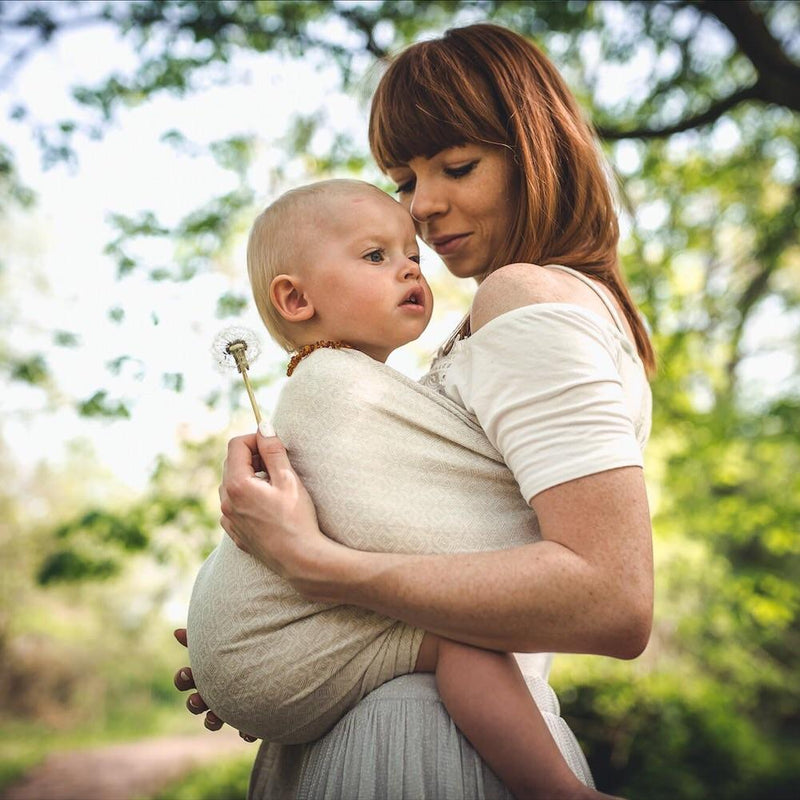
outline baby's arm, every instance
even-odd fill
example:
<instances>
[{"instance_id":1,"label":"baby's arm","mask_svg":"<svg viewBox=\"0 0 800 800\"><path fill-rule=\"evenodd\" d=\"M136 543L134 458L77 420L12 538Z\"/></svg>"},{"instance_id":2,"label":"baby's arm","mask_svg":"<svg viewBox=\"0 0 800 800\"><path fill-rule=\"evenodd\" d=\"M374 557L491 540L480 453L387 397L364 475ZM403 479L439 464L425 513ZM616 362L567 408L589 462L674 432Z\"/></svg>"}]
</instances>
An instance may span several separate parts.
<instances>
[{"instance_id":1,"label":"baby's arm","mask_svg":"<svg viewBox=\"0 0 800 800\"><path fill-rule=\"evenodd\" d=\"M569 768L549 731L542 715L532 697L513 655L478 648L426 633L421 645L415 668L419 672L435 672L438 689L444 704L453 721L516 798L576 798L604 796L583 785Z\"/></svg>"}]
</instances>

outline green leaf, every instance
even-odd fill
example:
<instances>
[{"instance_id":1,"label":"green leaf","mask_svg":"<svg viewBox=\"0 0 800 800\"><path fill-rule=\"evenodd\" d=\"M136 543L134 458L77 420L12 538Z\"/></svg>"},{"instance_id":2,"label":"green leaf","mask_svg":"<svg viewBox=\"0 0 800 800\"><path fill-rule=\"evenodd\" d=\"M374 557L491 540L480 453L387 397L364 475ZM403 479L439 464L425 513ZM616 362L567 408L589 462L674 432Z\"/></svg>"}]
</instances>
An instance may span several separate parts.
<instances>
[{"instance_id":1,"label":"green leaf","mask_svg":"<svg viewBox=\"0 0 800 800\"><path fill-rule=\"evenodd\" d=\"M57 346L68 347L77 347L80 343L80 339L77 334L67 331L55 331L53 335L54 342Z\"/></svg>"},{"instance_id":2,"label":"green leaf","mask_svg":"<svg viewBox=\"0 0 800 800\"><path fill-rule=\"evenodd\" d=\"M95 559L78 553L72 550L65 549L56 552L47 557L37 574L37 580L40 585L45 586L57 583L77 582L88 580L105 580L119 573L119 564L109 559Z\"/></svg>"},{"instance_id":3,"label":"green leaf","mask_svg":"<svg viewBox=\"0 0 800 800\"><path fill-rule=\"evenodd\" d=\"M98 390L88 399L79 403L77 408L80 415L85 417L116 418L130 418L130 412L124 402L119 400L115 401L109 400L107 390Z\"/></svg>"},{"instance_id":4,"label":"green leaf","mask_svg":"<svg viewBox=\"0 0 800 800\"><path fill-rule=\"evenodd\" d=\"M184 385L184 375L181 373L165 373L162 377L163 382L165 387L178 393L182 392Z\"/></svg>"},{"instance_id":5,"label":"green leaf","mask_svg":"<svg viewBox=\"0 0 800 800\"><path fill-rule=\"evenodd\" d=\"M235 294L229 292L222 295L217 302L216 316L220 318L225 318L235 316L239 316L247 307L249 300L246 296Z\"/></svg>"},{"instance_id":6,"label":"green leaf","mask_svg":"<svg viewBox=\"0 0 800 800\"><path fill-rule=\"evenodd\" d=\"M49 370L46 362L43 356L37 354L27 359L12 362L11 367L11 378L35 386L43 386L48 382L49 376Z\"/></svg>"}]
</instances>

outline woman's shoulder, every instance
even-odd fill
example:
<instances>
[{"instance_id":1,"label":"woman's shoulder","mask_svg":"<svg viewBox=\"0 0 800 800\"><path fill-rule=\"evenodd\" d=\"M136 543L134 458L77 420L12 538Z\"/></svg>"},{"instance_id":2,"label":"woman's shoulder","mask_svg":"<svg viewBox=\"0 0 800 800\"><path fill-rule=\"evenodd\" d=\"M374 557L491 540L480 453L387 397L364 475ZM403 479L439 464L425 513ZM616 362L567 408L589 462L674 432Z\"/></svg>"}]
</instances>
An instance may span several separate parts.
<instances>
[{"instance_id":1,"label":"woman's shoulder","mask_svg":"<svg viewBox=\"0 0 800 800\"><path fill-rule=\"evenodd\" d=\"M512 263L493 271L482 281L473 299L470 322L473 333L498 316L527 305L549 302L568 302L563 281L562 274L538 265L529 263Z\"/></svg>"},{"instance_id":2,"label":"woman's shoulder","mask_svg":"<svg viewBox=\"0 0 800 800\"><path fill-rule=\"evenodd\" d=\"M567 304L582 308L616 325L603 301L598 295L598 291L604 291L597 282L597 290L580 279L570 270L527 263L513 263L497 269L484 279L476 292L471 309L471 329L474 333L489 322L510 311L537 304L552 303ZM610 300L612 295L606 291Z\"/></svg>"}]
</instances>

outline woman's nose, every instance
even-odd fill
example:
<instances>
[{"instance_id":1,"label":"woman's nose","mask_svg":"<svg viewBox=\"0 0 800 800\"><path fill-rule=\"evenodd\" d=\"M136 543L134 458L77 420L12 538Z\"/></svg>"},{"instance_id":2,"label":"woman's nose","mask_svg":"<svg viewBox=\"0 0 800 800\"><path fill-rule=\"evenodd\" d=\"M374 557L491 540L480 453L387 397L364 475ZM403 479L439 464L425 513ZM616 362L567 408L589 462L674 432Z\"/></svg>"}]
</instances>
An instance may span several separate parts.
<instances>
[{"instance_id":1,"label":"woman's nose","mask_svg":"<svg viewBox=\"0 0 800 800\"><path fill-rule=\"evenodd\" d=\"M446 207L446 201L440 192L434 191L432 187L426 186L418 179L409 208L409 212L414 220L419 223L427 222L431 218L443 212Z\"/></svg>"}]
</instances>

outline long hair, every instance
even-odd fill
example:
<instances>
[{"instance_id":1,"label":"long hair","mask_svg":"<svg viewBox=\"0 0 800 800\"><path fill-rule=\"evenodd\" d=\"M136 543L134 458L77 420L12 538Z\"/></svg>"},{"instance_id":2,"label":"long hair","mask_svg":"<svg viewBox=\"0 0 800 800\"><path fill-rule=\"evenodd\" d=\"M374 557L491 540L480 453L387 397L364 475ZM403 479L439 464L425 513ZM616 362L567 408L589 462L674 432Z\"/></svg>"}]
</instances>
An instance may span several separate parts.
<instances>
[{"instance_id":1,"label":"long hair","mask_svg":"<svg viewBox=\"0 0 800 800\"><path fill-rule=\"evenodd\" d=\"M649 337L620 271L617 252L619 227L607 169L598 149L596 137L558 71L538 48L521 36L501 26L484 23L448 30L441 38L412 45L395 57L380 81L373 98L369 126L370 147L378 166L385 171L419 156L430 158L442 149L474 142L507 148L516 168L513 203L516 213L504 245L487 267L487 274L508 263L563 264L601 281L617 298L634 333L637 350L648 371L654 370L655 360Z\"/></svg>"}]
</instances>

